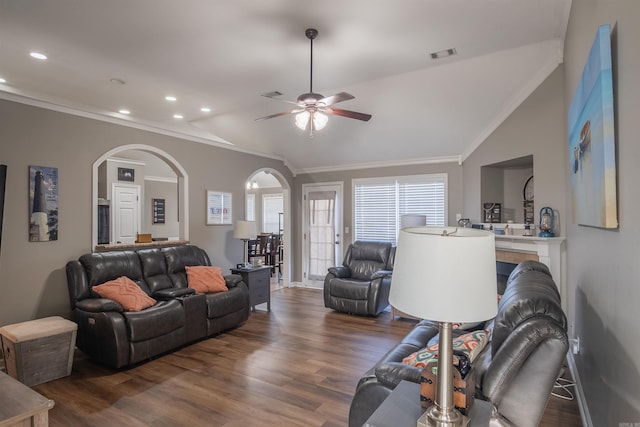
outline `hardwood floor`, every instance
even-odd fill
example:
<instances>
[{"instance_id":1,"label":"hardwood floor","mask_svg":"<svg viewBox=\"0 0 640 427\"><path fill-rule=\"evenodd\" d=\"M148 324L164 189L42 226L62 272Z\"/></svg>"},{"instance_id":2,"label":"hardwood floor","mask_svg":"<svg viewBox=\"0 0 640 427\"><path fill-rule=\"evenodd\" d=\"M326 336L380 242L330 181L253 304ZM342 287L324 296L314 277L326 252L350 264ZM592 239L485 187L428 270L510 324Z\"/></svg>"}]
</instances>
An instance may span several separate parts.
<instances>
[{"instance_id":1,"label":"hardwood floor","mask_svg":"<svg viewBox=\"0 0 640 427\"><path fill-rule=\"evenodd\" d=\"M412 322L391 320L390 312L374 318L345 315L324 308L320 289L285 288L272 292L272 312L257 310L244 325L217 337L201 341L129 369L116 371L105 368L78 354L71 376L37 386L34 389L57 403L50 413L50 426L259 426L347 426L349 406L359 377L369 368L413 326ZM542 424L546 426L579 426L574 416L578 411L575 402L562 401L555 404L552 399Z\"/></svg>"}]
</instances>

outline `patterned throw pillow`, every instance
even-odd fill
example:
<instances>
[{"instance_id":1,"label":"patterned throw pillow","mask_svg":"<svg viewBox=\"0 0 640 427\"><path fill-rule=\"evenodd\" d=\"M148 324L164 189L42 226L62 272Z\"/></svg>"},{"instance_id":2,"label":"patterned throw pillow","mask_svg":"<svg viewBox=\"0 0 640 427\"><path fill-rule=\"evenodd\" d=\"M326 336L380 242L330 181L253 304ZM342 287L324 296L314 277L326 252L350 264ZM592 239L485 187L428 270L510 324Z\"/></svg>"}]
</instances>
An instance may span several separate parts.
<instances>
[{"instance_id":1,"label":"patterned throw pillow","mask_svg":"<svg viewBox=\"0 0 640 427\"><path fill-rule=\"evenodd\" d=\"M468 358L471 363L489 341L490 330L478 330L454 338L453 343L453 350L463 352ZM420 368L424 368L430 361L438 359L438 353L439 347L437 343L432 345L411 354L403 359L402 363L408 364ZM454 364L458 364L458 357L454 355Z\"/></svg>"},{"instance_id":2,"label":"patterned throw pillow","mask_svg":"<svg viewBox=\"0 0 640 427\"><path fill-rule=\"evenodd\" d=\"M134 282L129 278L124 275L114 280L93 287L92 289L103 298L110 299L117 302L123 307L125 311L140 311L146 308L151 307L156 304L156 300L150 297Z\"/></svg>"},{"instance_id":3,"label":"patterned throw pillow","mask_svg":"<svg viewBox=\"0 0 640 427\"><path fill-rule=\"evenodd\" d=\"M221 267L199 266L185 266L189 288L193 288L196 292L203 293L223 292L228 290L222 271Z\"/></svg>"}]
</instances>

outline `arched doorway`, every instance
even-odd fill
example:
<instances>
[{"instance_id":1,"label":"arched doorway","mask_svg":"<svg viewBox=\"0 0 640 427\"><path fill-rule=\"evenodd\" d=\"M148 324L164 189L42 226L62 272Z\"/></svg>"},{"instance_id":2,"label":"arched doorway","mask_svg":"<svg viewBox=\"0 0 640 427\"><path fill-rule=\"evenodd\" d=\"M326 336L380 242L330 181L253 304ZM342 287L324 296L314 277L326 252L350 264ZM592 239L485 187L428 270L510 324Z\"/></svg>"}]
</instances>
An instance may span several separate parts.
<instances>
[{"instance_id":1,"label":"arched doorway","mask_svg":"<svg viewBox=\"0 0 640 427\"><path fill-rule=\"evenodd\" d=\"M93 163L92 172L92 249L95 249L98 244L98 199L99 191L98 187L99 179L99 171L100 165L108 159L115 157L120 153L133 150L137 150L152 154L165 162L176 174L178 193L177 197L179 209L178 210L178 236L180 240L189 240L189 231L188 177L186 171L172 156L160 149L155 147L141 144L131 144L117 147L105 153Z\"/></svg>"},{"instance_id":2,"label":"arched doorway","mask_svg":"<svg viewBox=\"0 0 640 427\"><path fill-rule=\"evenodd\" d=\"M283 246L282 251L282 264L281 268L282 280L282 285L287 287L290 286L291 270L291 192L291 188L288 182L280 172L274 169L266 168L262 168L255 171L248 177L245 189L245 219L256 221L257 228L259 232L265 227L263 211L263 201L267 199L272 199L268 202L273 204L274 200L280 193L282 197L282 213L280 222L278 223L277 230L272 230L282 234L281 242ZM273 219L270 221L278 221L278 219Z\"/></svg>"}]
</instances>

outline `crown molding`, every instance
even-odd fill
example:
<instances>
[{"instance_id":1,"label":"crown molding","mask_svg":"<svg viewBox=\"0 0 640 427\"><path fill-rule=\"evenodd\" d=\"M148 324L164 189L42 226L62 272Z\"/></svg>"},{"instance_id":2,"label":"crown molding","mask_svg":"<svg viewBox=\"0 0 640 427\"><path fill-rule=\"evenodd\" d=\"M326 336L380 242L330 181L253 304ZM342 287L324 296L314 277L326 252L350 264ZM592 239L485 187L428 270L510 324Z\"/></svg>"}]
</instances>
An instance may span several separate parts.
<instances>
[{"instance_id":1,"label":"crown molding","mask_svg":"<svg viewBox=\"0 0 640 427\"><path fill-rule=\"evenodd\" d=\"M299 169L293 171L293 175L296 176L302 174L322 173L327 172L334 172L350 170L355 170L375 168L386 167L433 164L448 163L454 163L462 164L462 158L458 155L453 156L447 156L427 158L421 158L410 160L405 160L383 161L363 163L342 165L327 167L323 167Z\"/></svg>"},{"instance_id":2,"label":"crown molding","mask_svg":"<svg viewBox=\"0 0 640 427\"><path fill-rule=\"evenodd\" d=\"M155 123L137 120L115 113L99 111L92 107L76 105L71 105L66 101L27 94L4 85L0 85L0 99L81 117L146 131L221 148L243 153L276 160L285 161L284 157L255 150L243 148L212 134L202 135L197 135L175 129L170 129ZM193 132L199 129L194 127Z\"/></svg>"}]
</instances>

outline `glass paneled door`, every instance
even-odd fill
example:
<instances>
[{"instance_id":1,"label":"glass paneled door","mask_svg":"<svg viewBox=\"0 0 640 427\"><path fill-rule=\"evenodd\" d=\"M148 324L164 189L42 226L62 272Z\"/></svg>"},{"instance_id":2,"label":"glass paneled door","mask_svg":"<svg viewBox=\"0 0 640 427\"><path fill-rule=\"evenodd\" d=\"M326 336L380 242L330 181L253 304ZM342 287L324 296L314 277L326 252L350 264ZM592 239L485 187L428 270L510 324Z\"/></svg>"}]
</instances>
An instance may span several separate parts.
<instances>
[{"instance_id":1,"label":"glass paneled door","mask_svg":"<svg viewBox=\"0 0 640 427\"><path fill-rule=\"evenodd\" d=\"M342 183L337 184L304 185L305 216L304 221L304 281L311 286L320 286L326 275L328 268L336 265L341 261L342 247L342 237L340 233L342 221Z\"/></svg>"}]
</instances>

